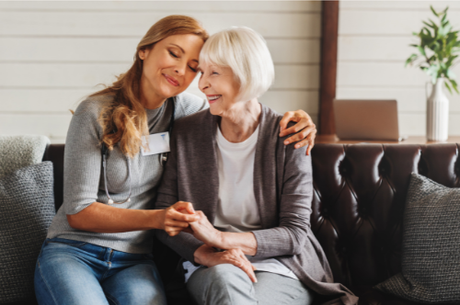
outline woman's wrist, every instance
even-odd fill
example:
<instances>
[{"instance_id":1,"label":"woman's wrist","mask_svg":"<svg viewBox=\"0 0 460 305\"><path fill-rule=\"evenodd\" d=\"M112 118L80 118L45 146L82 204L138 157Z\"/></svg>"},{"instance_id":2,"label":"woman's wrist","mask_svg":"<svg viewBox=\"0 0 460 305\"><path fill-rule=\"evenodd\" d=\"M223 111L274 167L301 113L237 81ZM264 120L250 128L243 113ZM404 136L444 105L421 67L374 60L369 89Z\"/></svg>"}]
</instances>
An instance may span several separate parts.
<instances>
[{"instance_id":1,"label":"woman's wrist","mask_svg":"<svg viewBox=\"0 0 460 305\"><path fill-rule=\"evenodd\" d=\"M228 237L228 233L219 231L220 230L216 230L217 232L216 241L218 242L213 247L220 249L230 249L231 247L231 245L229 243Z\"/></svg>"},{"instance_id":2,"label":"woman's wrist","mask_svg":"<svg viewBox=\"0 0 460 305\"><path fill-rule=\"evenodd\" d=\"M232 249L241 249L245 254L253 256L257 254L257 242L255 236L252 232L239 233L233 232L222 232L218 231L220 232L219 245L214 247L225 250Z\"/></svg>"},{"instance_id":3,"label":"woman's wrist","mask_svg":"<svg viewBox=\"0 0 460 305\"><path fill-rule=\"evenodd\" d=\"M226 246L225 232L222 232L216 229L215 228L214 237L212 240L212 243L208 245L214 248L221 249L227 249Z\"/></svg>"},{"instance_id":4,"label":"woman's wrist","mask_svg":"<svg viewBox=\"0 0 460 305\"><path fill-rule=\"evenodd\" d=\"M152 210L146 211L149 213L149 217L151 229L164 229L164 210L162 209L160 210Z\"/></svg>"},{"instance_id":5,"label":"woman's wrist","mask_svg":"<svg viewBox=\"0 0 460 305\"><path fill-rule=\"evenodd\" d=\"M194 253L194 259L195 263L202 265L207 266L207 259L208 255L215 252L215 251L211 246L204 244L198 248Z\"/></svg>"}]
</instances>

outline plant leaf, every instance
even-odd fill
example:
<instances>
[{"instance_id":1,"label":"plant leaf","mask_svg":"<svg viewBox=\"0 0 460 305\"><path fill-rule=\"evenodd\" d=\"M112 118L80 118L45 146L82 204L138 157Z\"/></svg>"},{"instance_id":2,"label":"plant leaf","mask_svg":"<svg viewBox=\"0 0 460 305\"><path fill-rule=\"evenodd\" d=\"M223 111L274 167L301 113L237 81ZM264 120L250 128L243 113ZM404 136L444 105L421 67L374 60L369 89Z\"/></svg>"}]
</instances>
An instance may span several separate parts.
<instances>
[{"instance_id":1,"label":"plant leaf","mask_svg":"<svg viewBox=\"0 0 460 305\"><path fill-rule=\"evenodd\" d=\"M460 48L459 31L453 31L453 27L447 17L448 6L442 11L437 12L431 4L430 10L437 18L435 23L431 17L424 21L420 32L413 32L413 36L417 36L421 39L418 44L413 43L409 46L417 48L418 53L410 55L405 62L405 66L415 64L430 77L433 84L437 81L437 79L442 77L446 78L446 86L450 92L454 89L458 94L458 86L455 80L456 76L453 72L452 68L459 58Z\"/></svg>"},{"instance_id":2,"label":"plant leaf","mask_svg":"<svg viewBox=\"0 0 460 305\"><path fill-rule=\"evenodd\" d=\"M422 55L426 57L425 49L423 47L419 46L417 47L419 51Z\"/></svg>"},{"instance_id":3,"label":"plant leaf","mask_svg":"<svg viewBox=\"0 0 460 305\"><path fill-rule=\"evenodd\" d=\"M438 29L438 27L434 21L430 19L428 20L431 22L431 26L436 30Z\"/></svg>"},{"instance_id":4,"label":"plant leaf","mask_svg":"<svg viewBox=\"0 0 460 305\"><path fill-rule=\"evenodd\" d=\"M442 22L443 24L447 21L446 20L447 15L445 10L442 18L441 20L441 24ZM447 22L448 24L448 21Z\"/></svg>"},{"instance_id":5,"label":"plant leaf","mask_svg":"<svg viewBox=\"0 0 460 305\"><path fill-rule=\"evenodd\" d=\"M433 28L436 27L432 25L434 24L430 24L424 21L422 21L422 23L429 27Z\"/></svg>"},{"instance_id":6,"label":"plant leaf","mask_svg":"<svg viewBox=\"0 0 460 305\"><path fill-rule=\"evenodd\" d=\"M406 60L405 65L405 67L410 64L418 58L418 55L417 54L413 54Z\"/></svg>"},{"instance_id":7,"label":"plant leaf","mask_svg":"<svg viewBox=\"0 0 460 305\"><path fill-rule=\"evenodd\" d=\"M457 82L454 80L448 80L450 81L452 86L457 93L459 93L458 88Z\"/></svg>"},{"instance_id":8,"label":"plant leaf","mask_svg":"<svg viewBox=\"0 0 460 305\"><path fill-rule=\"evenodd\" d=\"M448 83L446 80L444 83L446 87L450 93L451 94L452 94L452 90L448 84Z\"/></svg>"},{"instance_id":9,"label":"plant leaf","mask_svg":"<svg viewBox=\"0 0 460 305\"><path fill-rule=\"evenodd\" d=\"M450 56L447 61L446 64L447 68L448 68L452 65L453 61L460 55L452 55L454 56Z\"/></svg>"}]
</instances>

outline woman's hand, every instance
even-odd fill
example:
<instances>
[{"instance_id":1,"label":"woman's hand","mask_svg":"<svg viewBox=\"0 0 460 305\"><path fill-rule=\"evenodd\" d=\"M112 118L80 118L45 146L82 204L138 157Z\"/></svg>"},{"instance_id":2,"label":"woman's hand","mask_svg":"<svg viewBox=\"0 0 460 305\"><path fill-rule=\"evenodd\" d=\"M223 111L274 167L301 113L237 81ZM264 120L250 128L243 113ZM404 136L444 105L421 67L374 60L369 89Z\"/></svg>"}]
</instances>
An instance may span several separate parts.
<instances>
[{"instance_id":1,"label":"woman's hand","mask_svg":"<svg viewBox=\"0 0 460 305\"><path fill-rule=\"evenodd\" d=\"M199 220L195 212L191 203L187 202L179 201L173 205L161 211L158 215L160 219L157 220L159 224L159 228L165 230L168 235L173 236L177 235L183 230L189 227L189 223Z\"/></svg>"},{"instance_id":2,"label":"woman's hand","mask_svg":"<svg viewBox=\"0 0 460 305\"><path fill-rule=\"evenodd\" d=\"M190 227L185 229L184 231L192 234L198 239L211 247L225 250L230 249L240 249L245 254L253 256L257 254L257 242L253 233L251 232L240 233L232 232L222 232L214 228L214 226L210 223L205 214L201 211L196 211L197 221L190 223Z\"/></svg>"},{"instance_id":3,"label":"woman's hand","mask_svg":"<svg viewBox=\"0 0 460 305\"><path fill-rule=\"evenodd\" d=\"M280 137L283 137L287 135L296 134L285 140L284 144L287 145L296 142L295 147L296 149L304 146L308 144L308 147L306 152L308 156L309 155L314 145L314 141L316 136L317 131L316 126L313 122L311 118L305 111L301 110L291 111L285 113L280 123ZM296 122L298 123L288 129L287 126L290 121Z\"/></svg>"},{"instance_id":4,"label":"woman's hand","mask_svg":"<svg viewBox=\"0 0 460 305\"><path fill-rule=\"evenodd\" d=\"M256 269L249 261L244 254L240 249L230 249L222 252L218 252L213 248L207 245L203 245L197 249L194 254L195 262L208 267L212 267L221 264L231 264L241 269L248 275L252 282L257 282L257 280L254 272Z\"/></svg>"},{"instance_id":5,"label":"woman's hand","mask_svg":"<svg viewBox=\"0 0 460 305\"><path fill-rule=\"evenodd\" d=\"M208 245L212 247L223 248L222 243L222 232L214 228L214 226L210 223L205 214L201 211L196 211L197 220L190 223L191 232L194 236L196 238Z\"/></svg>"}]
</instances>

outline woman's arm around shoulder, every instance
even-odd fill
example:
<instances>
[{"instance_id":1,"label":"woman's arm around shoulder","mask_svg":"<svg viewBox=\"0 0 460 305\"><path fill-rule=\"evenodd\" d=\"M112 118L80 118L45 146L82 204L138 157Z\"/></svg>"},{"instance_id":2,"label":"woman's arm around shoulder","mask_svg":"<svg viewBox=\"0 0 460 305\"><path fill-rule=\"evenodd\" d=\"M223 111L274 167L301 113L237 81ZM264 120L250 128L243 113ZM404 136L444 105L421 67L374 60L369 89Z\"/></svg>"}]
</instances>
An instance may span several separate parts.
<instances>
[{"instance_id":1,"label":"woman's arm around shoulder","mask_svg":"<svg viewBox=\"0 0 460 305\"><path fill-rule=\"evenodd\" d=\"M288 135L292 135L289 138L285 139L284 144L289 145L295 142L295 148L301 148L307 145L306 154L309 155L315 143L314 142L316 135L317 131L316 126L310 116L303 110L300 109L296 111L289 111L284 114L282 119L280 122L280 137L284 137ZM288 128L288 122L296 122L296 124Z\"/></svg>"}]
</instances>

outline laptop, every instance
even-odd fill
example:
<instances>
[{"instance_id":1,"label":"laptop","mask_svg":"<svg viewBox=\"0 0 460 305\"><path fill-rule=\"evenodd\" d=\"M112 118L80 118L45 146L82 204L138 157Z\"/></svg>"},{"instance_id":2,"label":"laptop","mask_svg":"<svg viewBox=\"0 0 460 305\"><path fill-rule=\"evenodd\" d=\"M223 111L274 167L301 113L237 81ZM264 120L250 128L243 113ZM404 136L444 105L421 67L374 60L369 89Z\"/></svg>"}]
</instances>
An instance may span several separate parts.
<instances>
[{"instance_id":1,"label":"laptop","mask_svg":"<svg viewBox=\"0 0 460 305\"><path fill-rule=\"evenodd\" d=\"M376 140L401 141L406 138L399 135L397 104L397 100L368 100L334 99L333 104L335 121L336 135L342 140Z\"/></svg>"}]
</instances>

